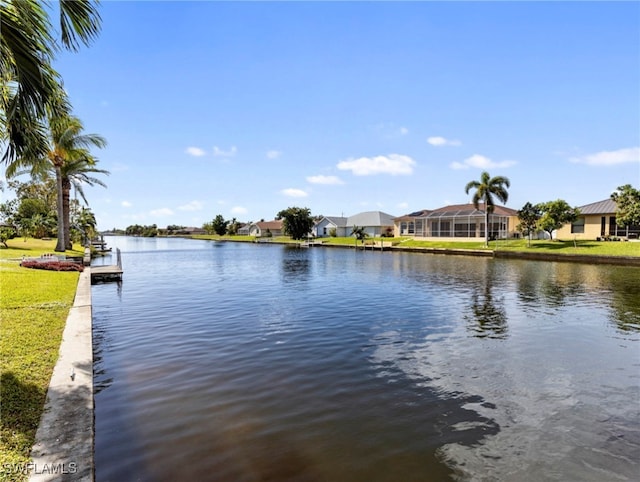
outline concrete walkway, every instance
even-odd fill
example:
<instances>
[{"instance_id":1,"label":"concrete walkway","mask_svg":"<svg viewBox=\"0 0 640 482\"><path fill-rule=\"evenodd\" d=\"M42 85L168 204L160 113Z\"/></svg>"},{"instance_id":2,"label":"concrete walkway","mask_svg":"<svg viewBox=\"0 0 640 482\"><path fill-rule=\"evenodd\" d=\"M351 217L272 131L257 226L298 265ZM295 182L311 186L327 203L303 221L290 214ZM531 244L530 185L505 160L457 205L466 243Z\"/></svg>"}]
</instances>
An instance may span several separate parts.
<instances>
[{"instance_id":1,"label":"concrete walkway","mask_svg":"<svg viewBox=\"0 0 640 482\"><path fill-rule=\"evenodd\" d=\"M93 375L92 320L91 295L91 268L87 267L80 275L73 307L69 313L63 334L58 361L54 369L48 390L44 411L36 435L36 440L32 450L32 460L30 481L75 481L90 482L94 480L94 420Z\"/></svg>"}]
</instances>

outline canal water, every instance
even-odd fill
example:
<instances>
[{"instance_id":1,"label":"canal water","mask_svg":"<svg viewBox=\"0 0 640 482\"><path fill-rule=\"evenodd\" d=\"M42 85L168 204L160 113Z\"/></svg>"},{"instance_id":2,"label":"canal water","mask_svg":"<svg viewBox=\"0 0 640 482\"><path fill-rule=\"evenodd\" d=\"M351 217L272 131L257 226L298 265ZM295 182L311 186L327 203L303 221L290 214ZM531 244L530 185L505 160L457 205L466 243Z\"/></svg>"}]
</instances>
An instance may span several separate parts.
<instances>
[{"instance_id":1,"label":"canal water","mask_svg":"<svg viewBox=\"0 0 640 482\"><path fill-rule=\"evenodd\" d=\"M640 272L638 268L404 253L379 252L171 239L110 237L109 246L122 248L124 281L92 286L95 364L96 481L523 481L566 480L595 481L639 480L640 468Z\"/></svg>"}]
</instances>

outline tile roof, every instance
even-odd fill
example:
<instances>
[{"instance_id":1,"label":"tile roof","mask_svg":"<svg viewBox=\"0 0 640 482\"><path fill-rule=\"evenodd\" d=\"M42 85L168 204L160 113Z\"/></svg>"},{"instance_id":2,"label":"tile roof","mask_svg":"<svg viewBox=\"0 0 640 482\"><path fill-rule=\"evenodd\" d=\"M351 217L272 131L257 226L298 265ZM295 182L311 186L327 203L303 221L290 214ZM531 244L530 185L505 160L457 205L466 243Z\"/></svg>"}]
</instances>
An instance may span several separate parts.
<instances>
[{"instance_id":1,"label":"tile roof","mask_svg":"<svg viewBox=\"0 0 640 482\"><path fill-rule=\"evenodd\" d=\"M484 216L483 203L478 204L480 209L475 209L474 205L470 203L466 204L461 204L445 206L434 210L424 210L409 214L396 219L408 218L409 217L442 217L465 216ZM494 207L494 214L504 216L515 216L518 214L516 210L504 206L496 205Z\"/></svg>"},{"instance_id":2,"label":"tile roof","mask_svg":"<svg viewBox=\"0 0 640 482\"><path fill-rule=\"evenodd\" d=\"M424 210L417 211L412 213L406 214L402 216L394 218L394 221L410 220L410 219L418 217L426 217L431 211L432 210L422 209Z\"/></svg>"}]
</instances>

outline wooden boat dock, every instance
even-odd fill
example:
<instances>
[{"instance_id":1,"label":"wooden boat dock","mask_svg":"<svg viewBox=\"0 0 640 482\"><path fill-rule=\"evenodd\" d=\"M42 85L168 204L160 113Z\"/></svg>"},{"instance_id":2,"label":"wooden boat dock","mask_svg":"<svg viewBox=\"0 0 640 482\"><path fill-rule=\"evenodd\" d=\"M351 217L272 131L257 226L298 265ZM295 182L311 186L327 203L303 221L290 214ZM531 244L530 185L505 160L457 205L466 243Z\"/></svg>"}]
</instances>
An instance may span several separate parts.
<instances>
[{"instance_id":1,"label":"wooden boat dock","mask_svg":"<svg viewBox=\"0 0 640 482\"><path fill-rule=\"evenodd\" d=\"M91 275L91 283L114 281L118 281L122 280L123 273L120 249L117 247L116 252L117 265L93 266L90 267Z\"/></svg>"}]
</instances>

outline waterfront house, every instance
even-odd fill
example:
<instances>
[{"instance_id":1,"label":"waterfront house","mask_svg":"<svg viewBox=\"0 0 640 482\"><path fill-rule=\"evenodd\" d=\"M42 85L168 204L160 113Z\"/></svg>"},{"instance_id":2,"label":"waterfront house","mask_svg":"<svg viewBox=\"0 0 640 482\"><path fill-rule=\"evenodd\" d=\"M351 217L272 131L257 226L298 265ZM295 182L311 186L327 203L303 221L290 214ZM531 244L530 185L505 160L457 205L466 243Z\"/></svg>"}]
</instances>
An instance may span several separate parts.
<instances>
[{"instance_id":1,"label":"waterfront house","mask_svg":"<svg viewBox=\"0 0 640 482\"><path fill-rule=\"evenodd\" d=\"M259 237L269 236L269 232L273 236L283 236L283 220L273 220L271 221L262 221L250 224L249 229L249 235Z\"/></svg>"},{"instance_id":2,"label":"waterfront house","mask_svg":"<svg viewBox=\"0 0 640 482\"><path fill-rule=\"evenodd\" d=\"M392 234L394 227L394 216L390 214L380 211L367 211L348 217L346 229L347 228L346 234L348 237L355 226L364 228L364 232L371 237L385 235L388 233Z\"/></svg>"},{"instance_id":3,"label":"waterfront house","mask_svg":"<svg viewBox=\"0 0 640 482\"><path fill-rule=\"evenodd\" d=\"M472 203L467 204L451 205L432 210L424 210L405 215L394 219L394 236L410 236L422 238L436 238L440 240L462 241L482 239L485 235L485 214L484 209L476 209ZM515 228L518 224L517 211L513 209L496 205L489 217L490 239L503 239L519 236Z\"/></svg>"},{"instance_id":4,"label":"waterfront house","mask_svg":"<svg viewBox=\"0 0 640 482\"><path fill-rule=\"evenodd\" d=\"M344 217L330 216L325 216L315 223L312 229L312 235L315 237L327 237L331 235L332 230L335 230L336 236L344 237L350 235L346 231L347 222L348 218Z\"/></svg>"},{"instance_id":5,"label":"waterfront house","mask_svg":"<svg viewBox=\"0 0 640 482\"><path fill-rule=\"evenodd\" d=\"M393 232L393 221L394 217L390 214L379 211L367 211L348 217L326 216L317 222L312 229L312 234L316 237L326 237L331 235L331 230L335 229L337 237L350 237L354 226L363 227L368 236L372 237Z\"/></svg>"},{"instance_id":6,"label":"waterfront house","mask_svg":"<svg viewBox=\"0 0 640 482\"><path fill-rule=\"evenodd\" d=\"M575 222L570 224L565 225L556 232L556 239L586 239L593 240L608 239L615 237L629 239L638 239L640 236L640 226L630 226L628 227L618 226L616 222L616 215L617 205L612 199L607 199L578 207L580 214Z\"/></svg>"}]
</instances>

